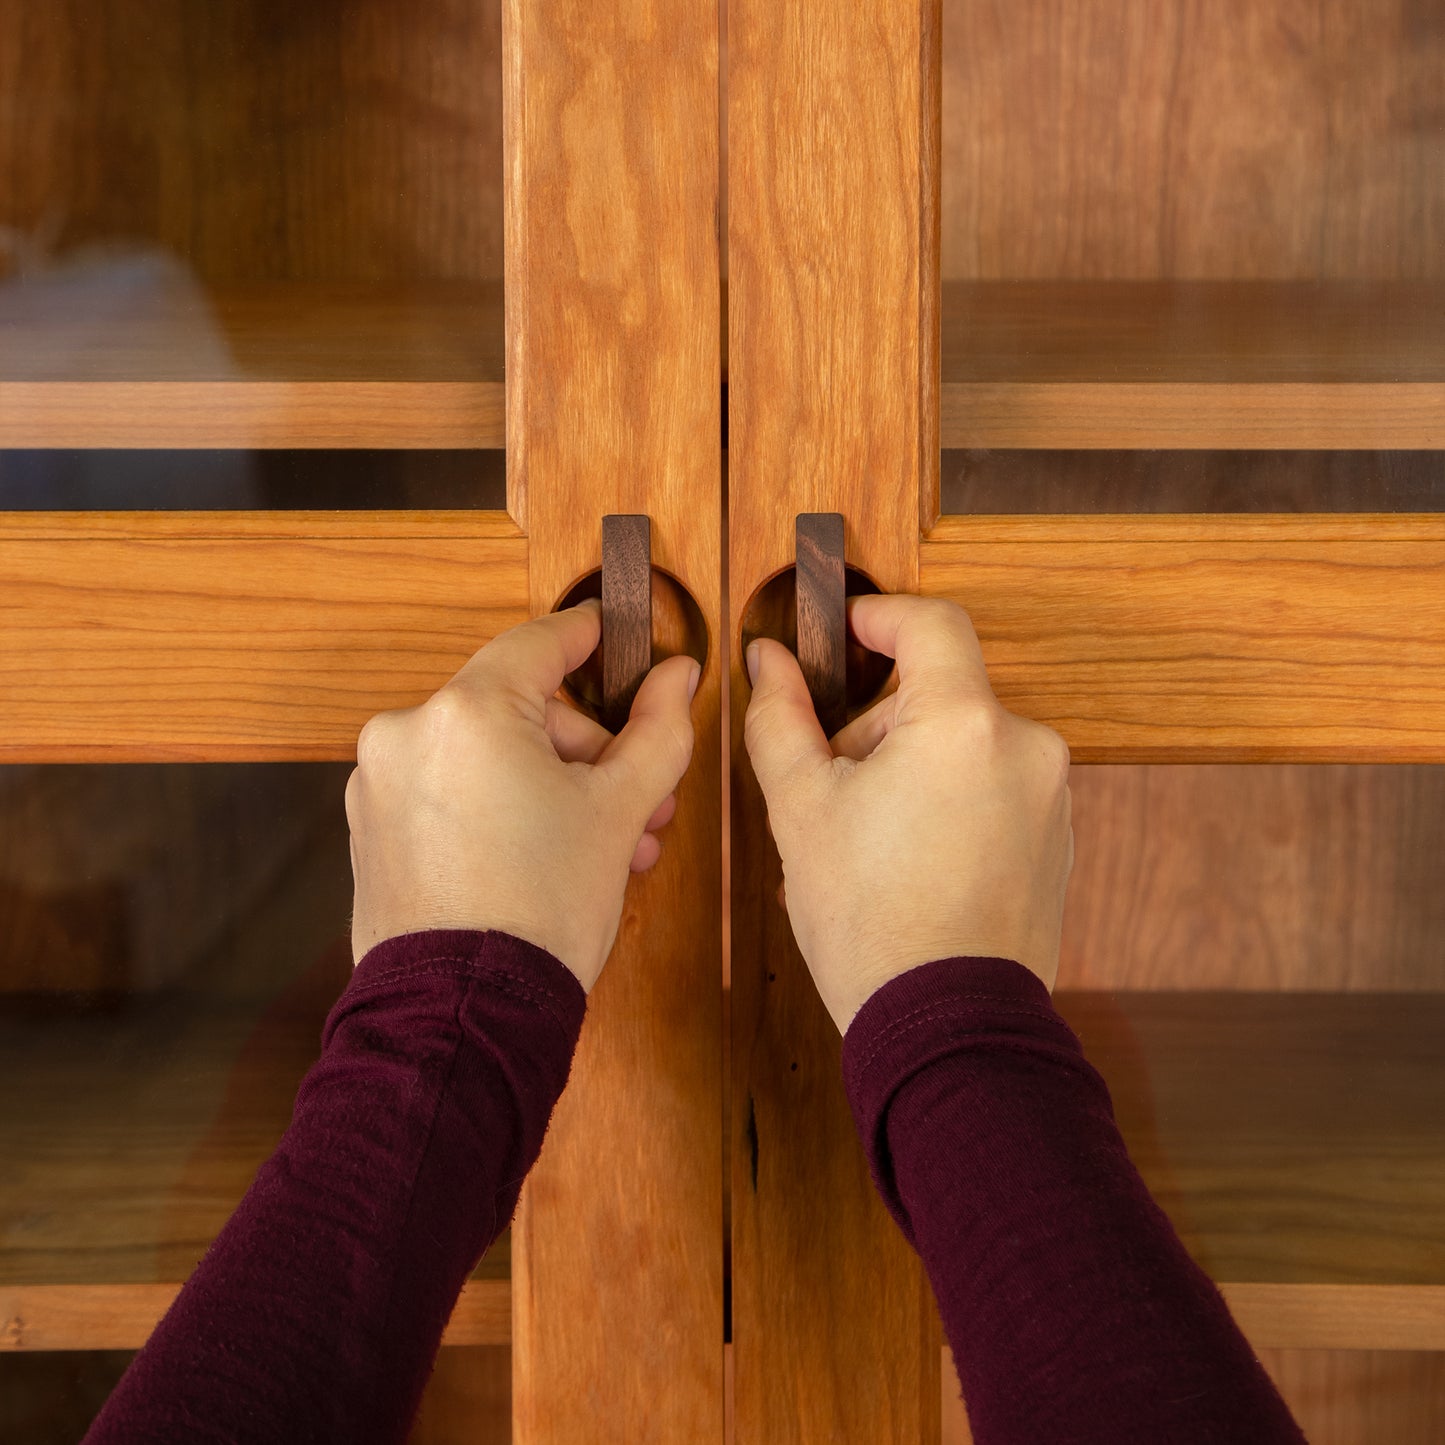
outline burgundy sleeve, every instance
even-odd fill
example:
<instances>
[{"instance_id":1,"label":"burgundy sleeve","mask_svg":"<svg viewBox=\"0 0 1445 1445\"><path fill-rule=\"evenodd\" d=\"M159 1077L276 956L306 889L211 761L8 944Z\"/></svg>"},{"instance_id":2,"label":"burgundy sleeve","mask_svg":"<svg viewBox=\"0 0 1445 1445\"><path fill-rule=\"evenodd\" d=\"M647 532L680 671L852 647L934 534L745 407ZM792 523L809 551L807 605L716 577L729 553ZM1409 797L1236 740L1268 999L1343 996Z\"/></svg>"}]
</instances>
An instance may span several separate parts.
<instances>
[{"instance_id":1,"label":"burgundy sleeve","mask_svg":"<svg viewBox=\"0 0 1445 1445\"><path fill-rule=\"evenodd\" d=\"M892 980L867 1001L846 1032L843 1049L845 1084L872 1172L884 1201L924 1261L955 1356L975 1445L1015 1445L1043 1441L1109 1445L1230 1441L1232 1445L1300 1444L1304 1438L1208 1277L1192 1260L1130 1161L1115 1122L1107 1089L1037 978L1015 962L954 957L926 965Z\"/></svg>"},{"instance_id":2,"label":"burgundy sleeve","mask_svg":"<svg viewBox=\"0 0 1445 1445\"><path fill-rule=\"evenodd\" d=\"M547 952L503 933L437 930L391 939L367 953L326 1022L321 1056L300 1086L291 1124L235 1212L119 1384L86 1437L88 1442L401 1442L407 1436L452 1306L483 1252L508 1221L566 1079L586 1004L576 978Z\"/></svg>"}]
</instances>

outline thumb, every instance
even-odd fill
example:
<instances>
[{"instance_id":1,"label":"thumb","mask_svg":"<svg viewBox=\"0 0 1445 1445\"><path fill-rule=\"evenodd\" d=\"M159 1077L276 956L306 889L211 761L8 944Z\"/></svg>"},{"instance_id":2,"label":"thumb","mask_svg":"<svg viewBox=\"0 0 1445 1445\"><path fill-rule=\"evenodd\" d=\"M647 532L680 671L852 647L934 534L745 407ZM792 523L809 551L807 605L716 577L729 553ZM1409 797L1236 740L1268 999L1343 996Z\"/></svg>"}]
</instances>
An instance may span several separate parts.
<instances>
[{"instance_id":1,"label":"thumb","mask_svg":"<svg viewBox=\"0 0 1445 1445\"><path fill-rule=\"evenodd\" d=\"M629 807L635 814L639 833L660 804L674 791L689 765L693 744L693 729L690 709L698 672L697 661L684 654L667 659L653 667L642 682L632 704L628 722L600 756L597 766L616 780L627 794Z\"/></svg>"},{"instance_id":2,"label":"thumb","mask_svg":"<svg viewBox=\"0 0 1445 1445\"><path fill-rule=\"evenodd\" d=\"M762 789L770 804L786 779L804 768L830 763L833 754L816 714L798 661L786 647L773 640L760 638L750 645L747 659L754 686L745 721L745 743Z\"/></svg>"}]
</instances>

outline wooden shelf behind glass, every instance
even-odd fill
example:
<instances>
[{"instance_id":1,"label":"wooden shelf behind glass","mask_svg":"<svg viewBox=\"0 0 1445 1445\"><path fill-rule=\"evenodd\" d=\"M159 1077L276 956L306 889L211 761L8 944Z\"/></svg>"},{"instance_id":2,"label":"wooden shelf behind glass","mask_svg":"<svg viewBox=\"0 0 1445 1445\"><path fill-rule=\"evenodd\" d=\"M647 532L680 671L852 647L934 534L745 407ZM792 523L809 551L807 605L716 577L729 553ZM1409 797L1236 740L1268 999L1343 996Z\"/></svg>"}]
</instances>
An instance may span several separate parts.
<instances>
[{"instance_id":1,"label":"wooden shelf behind glass","mask_svg":"<svg viewBox=\"0 0 1445 1445\"><path fill-rule=\"evenodd\" d=\"M1445 1034L1445 994L1249 993L1062 994L1060 1004L1110 1085L1123 1129L1143 1175L1196 1257L1224 1287L1256 1343L1445 1349L1445 1072L1438 1066ZM181 1001L124 1014L6 1026L5 1055L26 1085L27 1105L0 1125L0 1156L9 1161L0 1188L0 1349L136 1348L226 1218L285 1126L297 1081L317 1050L317 1019ZM508 1336L509 1256L504 1236L475 1276L451 1325L450 1343L503 1343Z\"/></svg>"},{"instance_id":2,"label":"wooden shelf behind glass","mask_svg":"<svg viewBox=\"0 0 1445 1445\"><path fill-rule=\"evenodd\" d=\"M0 1350L137 1349L233 1210L286 1127L299 1080L319 1052L320 1021L314 1008L224 1003L176 995L148 1001L129 996L115 1006L66 1015L10 1006L0 1025L0 1052L24 1087L25 1104L0 1113L0 1157L8 1161L0 1185ZM510 1239L504 1234L480 1265L449 1327L448 1344L505 1343L510 1318Z\"/></svg>"},{"instance_id":3,"label":"wooden shelf behind glass","mask_svg":"<svg viewBox=\"0 0 1445 1445\"><path fill-rule=\"evenodd\" d=\"M941 442L947 448L1432 449L1445 447L1445 285L1438 283L1282 282L1000 281L944 283ZM100 311L59 287L26 282L0 297L0 447L282 448L357 446L396 448L501 447L505 441L502 283L387 285L287 283L202 290L189 284L159 287L125 306Z\"/></svg>"},{"instance_id":4,"label":"wooden shelf behind glass","mask_svg":"<svg viewBox=\"0 0 1445 1445\"><path fill-rule=\"evenodd\" d=\"M503 309L501 282L390 285L272 284L206 290L168 276L107 308L90 305L90 291L38 280L0 291L0 446L16 448L500 448L504 443Z\"/></svg>"},{"instance_id":5,"label":"wooden shelf behind glass","mask_svg":"<svg viewBox=\"0 0 1445 1445\"><path fill-rule=\"evenodd\" d=\"M1432 449L1445 447L1445 287L1438 282L1023 281L944 283L941 445L962 448L1193 448Z\"/></svg>"}]
</instances>

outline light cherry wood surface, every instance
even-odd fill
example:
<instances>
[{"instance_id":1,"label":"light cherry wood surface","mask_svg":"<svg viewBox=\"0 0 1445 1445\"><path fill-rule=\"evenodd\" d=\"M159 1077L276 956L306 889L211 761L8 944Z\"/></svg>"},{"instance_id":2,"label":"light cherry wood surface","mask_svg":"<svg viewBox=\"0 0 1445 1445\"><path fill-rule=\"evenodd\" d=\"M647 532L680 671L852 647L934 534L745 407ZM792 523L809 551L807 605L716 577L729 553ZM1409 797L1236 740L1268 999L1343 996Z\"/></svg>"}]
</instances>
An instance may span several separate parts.
<instances>
[{"instance_id":1,"label":"light cherry wood surface","mask_svg":"<svg viewBox=\"0 0 1445 1445\"><path fill-rule=\"evenodd\" d=\"M862 1439L924 1445L937 1439L937 1315L917 1260L877 1200L842 1092L837 1031L821 1005L776 898L780 870L742 740L748 684L738 643L748 602L761 584L794 561L794 518L801 512L842 512L846 558L887 591L916 588L918 526L936 510L938 463L938 3L904 0L865 7L781 6L762 0L735 0L729 7L729 562L732 754L731 869L731 1245L735 1431L739 1442Z\"/></svg>"},{"instance_id":2,"label":"light cherry wood surface","mask_svg":"<svg viewBox=\"0 0 1445 1445\"><path fill-rule=\"evenodd\" d=\"M77 1285L0 1285L0 1351L138 1350L144 1344L180 1290L180 1283L137 1282ZM503 1345L510 1340L511 1284L507 1279L478 1279L465 1285L442 1338L443 1346Z\"/></svg>"},{"instance_id":3,"label":"light cherry wood surface","mask_svg":"<svg viewBox=\"0 0 1445 1445\"><path fill-rule=\"evenodd\" d=\"M526 617L528 545L505 515L477 512L410 522L384 513L336 514L322 521L308 514L137 514L92 520L37 516L7 519L0 531L0 577L6 645L0 656L0 758L11 761L350 759L360 727L375 711L422 701L491 636Z\"/></svg>"},{"instance_id":4,"label":"light cherry wood surface","mask_svg":"<svg viewBox=\"0 0 1445 1445\"><path fill-rule=\"evenodd\" d=\"M960 602L974 617L995 690L1008 707L1058 728L1078 761L1445 761L1445 520L1426 516L1277 517L945 519L922 545L919 589Z\"/></svg>"},{"instance_id":5,"label":"light cherry wood surface","mask_svg":"<svg viewBox=\"0 0 1445 1445\"><path fill-rule=\"evenodd\" d=\"M694 706L695 748L658 866L630 884L617 942L591 1000L572 1072L514 1221L514 1439L521 1445L566 1445L590 1439L666 1444L716 1438L723 1412L721 848L719 740L721 536L717 99L717 6L709 0L614 5L508 0L504 7L508 505L528 531L530 610L547 613L579 578L600 565L604 513L648 515L653 563L685 588L697 610L690 641L708 652ZM676 649L654 606L654 644Z\"/></svg>"}]
</instances>

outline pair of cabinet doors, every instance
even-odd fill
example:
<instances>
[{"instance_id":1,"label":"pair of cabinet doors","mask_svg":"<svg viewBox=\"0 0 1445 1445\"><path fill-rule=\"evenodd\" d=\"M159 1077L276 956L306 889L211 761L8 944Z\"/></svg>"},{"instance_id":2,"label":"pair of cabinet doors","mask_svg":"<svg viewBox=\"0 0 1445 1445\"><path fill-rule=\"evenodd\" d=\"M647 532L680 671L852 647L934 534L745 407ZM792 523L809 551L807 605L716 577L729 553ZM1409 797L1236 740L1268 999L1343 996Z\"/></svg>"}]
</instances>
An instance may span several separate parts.
<instances>
[{"instance_id":1,"label":"pair of cabinet doors","mask_svg":"<svg viewBox=\"0 0 1445 1445\"><path fill-rule=\"evenodd\" d=\"M78 1421L152 1326L272 1143L344 967L316 898L346 903L339 781L367 716L420 700L498 630L556 606L597 571L605 514L650 516L658 648L700 655L696 750L659 867L632 883L615 953L592 998L576 1065L510 1235L462 1296L416 1439L928 1442L967 1438L925 1279L873 1193L841 1091L837 1039L792 944L760 799L742 748L742 637L775 621L801 512L842 513L847 563L871 586L953 598L971 611L1003 702L1060 730L1081 767L1080 861L1062 984L1147 1176L1308 1424L1331 1438L1425 1438L1445 1419L1445 1068L1445 919L1430 879L1442 856L1445 635L1445 199L1428 80L1445 44L1407 5L1229 7L1230 17L1118 2L1093 23L1052 2L705 3L358 5L323 25L244 0L210 8L108 0L94 26L49 7L11 5L0 74L18 103L0 118L13 256L0 289L0 840L8 1179L0 1198L0 1390L37 1440L73 1405ZM1385 86L1370 186L1346 119ZM66 260L35 259L53 211ZM87 242L147 238L96 259Z\"/></svg>"}]
</instances>

